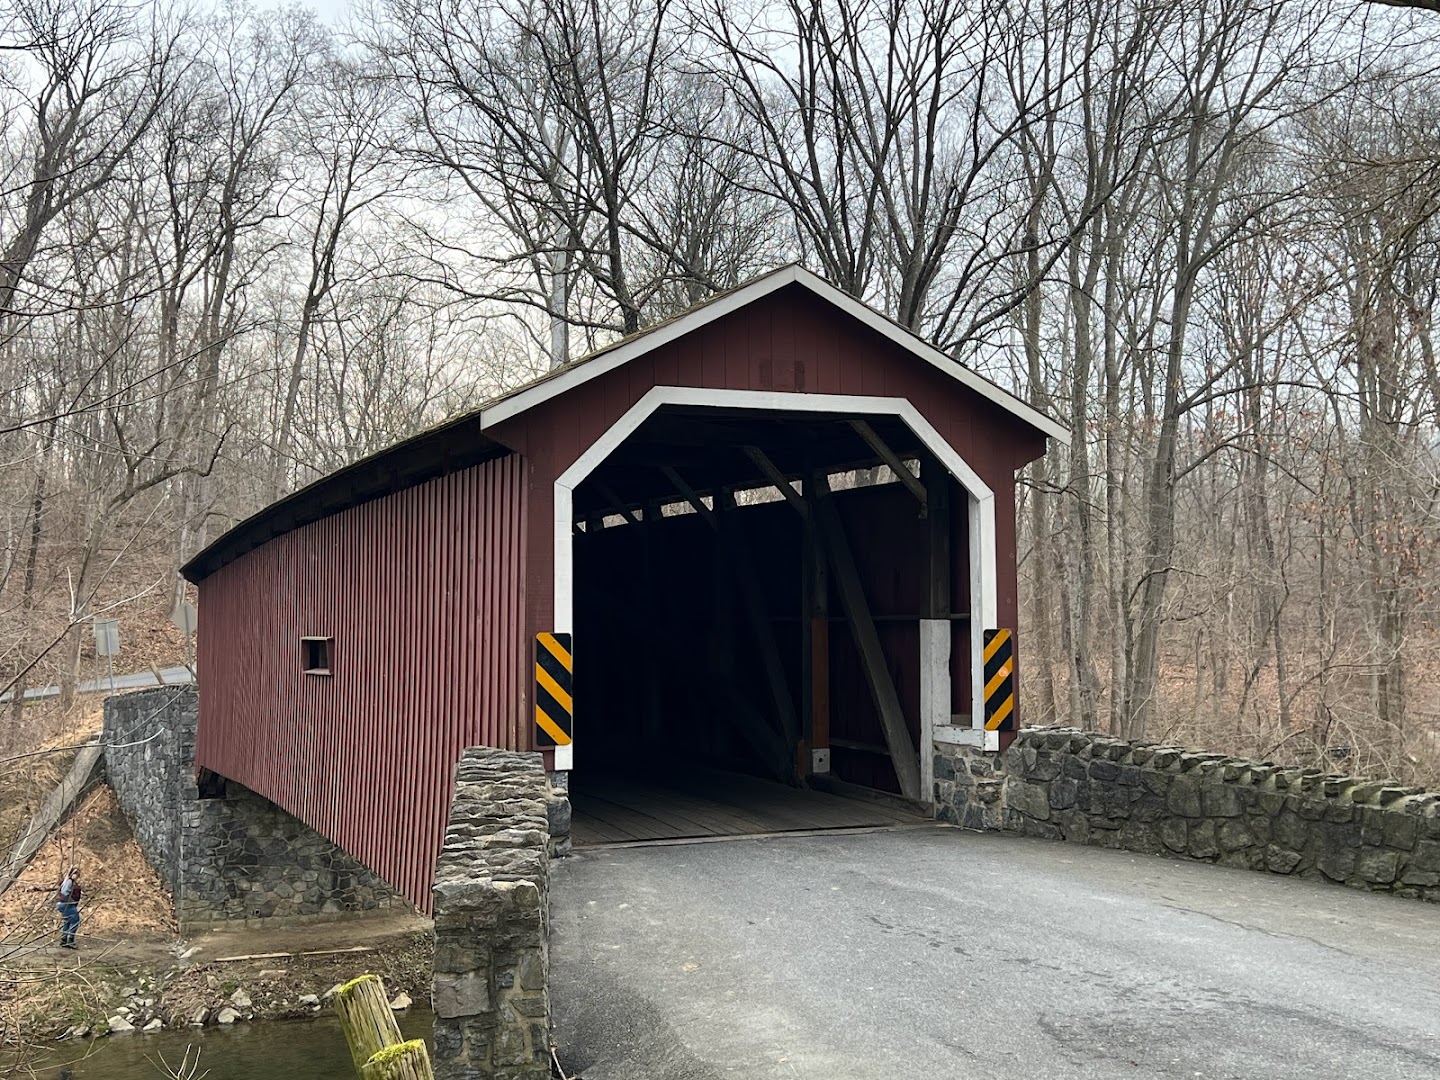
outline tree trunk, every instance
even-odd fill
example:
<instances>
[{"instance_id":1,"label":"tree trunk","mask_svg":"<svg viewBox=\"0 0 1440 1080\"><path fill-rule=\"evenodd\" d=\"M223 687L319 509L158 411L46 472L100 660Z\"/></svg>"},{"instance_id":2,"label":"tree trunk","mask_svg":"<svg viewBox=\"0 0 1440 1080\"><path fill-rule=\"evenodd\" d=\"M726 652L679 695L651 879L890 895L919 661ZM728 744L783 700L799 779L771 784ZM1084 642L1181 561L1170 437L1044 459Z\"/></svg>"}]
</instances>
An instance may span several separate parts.
<instances>
[{"instance_id":1,"label":"tree trunk","mask_svg":"<svg viewBox=\"0 0 1440 1080\"><path fill-rule=\"evenodd\" d=\"M50 424L37 459L37 475L30 510L30 524L20 607L22 631L28 632L32 622L38 554L42 536L48 474L48 452L54 437L55 425ZM11 715L12 729L18 730L23 715L26 680L23 675L12 686ZM29 662L22 644L16 665L22 669Z\"/></svg>"}]
</instances>

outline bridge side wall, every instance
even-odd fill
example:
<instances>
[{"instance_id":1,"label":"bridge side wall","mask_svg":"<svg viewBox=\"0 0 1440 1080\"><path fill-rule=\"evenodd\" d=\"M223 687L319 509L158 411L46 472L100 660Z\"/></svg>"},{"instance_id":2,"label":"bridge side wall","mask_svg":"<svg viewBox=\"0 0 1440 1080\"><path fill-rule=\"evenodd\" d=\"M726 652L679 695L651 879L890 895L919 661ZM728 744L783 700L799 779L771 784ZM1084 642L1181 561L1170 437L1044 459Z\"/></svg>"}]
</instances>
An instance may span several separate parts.
<instances>
[{"instance_id":1,"label":"bridge side wall","mask_svg":"<svg viewBox=\"0 0 1440 1080\"><path fill-rule=\"evenodd\" d=\"M526 461L509 454L355 506L281 535L217 570L199 585L198 676L204 690L196 750L198 764L260 793L345 849L424 911L428 908L433 870L443 837L453 763L466 745L528 747L533 720L528 711L530 645L522 635ZM325 668L310 669L305 639L328 638Z\"/></svg>"},{"instance_id":2,"label":"bridge side wall","mask_svg":"<svg viewBox=\"0 0 1440 1080\"><path fill-rule=\"evenodd\" d=\"M466 749L456 767L453 802L433 886L435 948L433 980L435 1075L438 1080L549 1080L551 1075L548 970L550 816L561 800L552 794L541 755L483 748Z\"/></svg>"},{"instance_id":3,"label":"bridge side wall","mask_svg":"<svg viewBox=\"0 0 1440 1080\"><path fill-rule=\"evenodd\" d=\"M969 828L1001 830L1151 854L1202 860L1240 868L1309 877L1414 898L1440 902L1440 795L1386 781L1373 781L1163 746L1141 745L1078 730L1036 729L1024 731L1004 754L985 754L959 747L937 744L935 762L937 814L943 819Z\"/></svg>"},{"instance_id":4,"label":"bridge side wall","mask_svg":"<svg viewBox=\"0 0 1440 1080\"><path fill-rule=\"evenodd\" d=\"M264 797L232 781L224 784L223 797L200 798L193 759L199 696L193 688L166 687L107 698L103 712L106 776L145 856L171 893L181 927L275 918L302 921L353 911L372 910L401 902L388 885L337 846Z\"/></svg>"}]
</instances>

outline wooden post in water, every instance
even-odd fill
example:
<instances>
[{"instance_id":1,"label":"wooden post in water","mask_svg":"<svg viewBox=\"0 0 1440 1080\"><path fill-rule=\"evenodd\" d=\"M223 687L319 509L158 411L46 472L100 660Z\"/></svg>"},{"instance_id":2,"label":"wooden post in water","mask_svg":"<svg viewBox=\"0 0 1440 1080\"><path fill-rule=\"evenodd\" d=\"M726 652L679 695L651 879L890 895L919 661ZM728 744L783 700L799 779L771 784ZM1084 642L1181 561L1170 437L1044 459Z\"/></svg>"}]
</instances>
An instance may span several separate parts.
<instances>
[{"instance_id":1,"label":"wooden post in water","mask_svg":"<svg viewBox=\"0 0 1440 1080\"><path fill-rule=\"evenodd\" d=\"M375 975L367 974L350 981L335 992L335 1004L357 1073L363 1077L365 1067L378 1052L402 1042L400 1030L388 1003L382 981Z\"/></svg>"},{"instance_id":2,"label":"wooden post in water","mask_svg":"<svg viewBox=\"0 0 1440 1080\"><path fill-rule=\"evenodd\" d=\"M361 1080L435 1080L424 1040L413 1040L388 1047L377 1052L360 1070Z\"/></svg>"}]
</instances>

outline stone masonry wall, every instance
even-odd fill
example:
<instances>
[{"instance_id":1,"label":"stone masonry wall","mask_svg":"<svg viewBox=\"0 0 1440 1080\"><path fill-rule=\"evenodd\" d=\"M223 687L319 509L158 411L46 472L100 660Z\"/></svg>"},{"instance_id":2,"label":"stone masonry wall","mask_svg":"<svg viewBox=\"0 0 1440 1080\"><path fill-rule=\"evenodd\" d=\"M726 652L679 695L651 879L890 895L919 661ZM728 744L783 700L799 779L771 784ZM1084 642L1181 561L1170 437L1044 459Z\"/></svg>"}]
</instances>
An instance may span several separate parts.
<instances>
[{"instance_id":1,"label":"stone masonry wall","mask_svg":"<svg viewBox=\"0 0 1440 1080\"><path fill-rule=\"evenodd\" d=\"M1159 855L1197 859L1236 867L1317 878L1404 896L1440 902L1440 794L1387 781L1367 781L1314 769L1291 768L1167 746L1133 744L1114 738L1068 729L1025 730L1002 756L937 743L935 762L937 813L942 819L971 828L994 829Z\"/></svg>"},{"instance_id":2,"label":"stone masonry wall","mask_svg":"<svg viewBox=\"0 0 1440 1080\"><path fill-rule=\"evenodd\" d=\"M179 779L194 760L194 740L198 701L194 689L182 687L158 687L110 697L105 700L102 737L106 777L143 853L173 896L178 884L181 804L185 799ZM193 784L193 766L189 771Z\"/></svg>"},{"instance_id":3,"label":"stone masonry wall","mask_svg":"<svg viewBox=\"0 0 1440 1080\"><path fill-rule=\"evenodd\" d=\"M327 839L273 803L239 784L227 781L224 799L191 799L183 810L182 883L176 895L177 918L185 927L210 922L278 918L300 921L351 912L371 911L404 903L382 879Z\"/></svg>"},{"instance_id":4,"label":"stone masonry wall","mask_svg":"<svg viewBox=\"0 0 1440 1080\"><path fill-rule=\"evenodd\" d=\"M459 760L449 823L437 866L434 890L434 1070L438 1080L549 1080L550 1069L550 1005L547 986L548 962L550 839L548 818L555 803L540 755L471 747Z\"/></svg>"},{"instance_id":5,"label":"stone masonry wall","mask_svg":"<svg viewBox=\"0 0 1440 1080\"><path fill-rule=\"evenodd\" d=\"M103 737L107 778L146 858L172 894L180 926L280 917L299 920L403 904L390 887L347 853L268 800L237 783L225 782L223 797L200 799L193 759L199 696L193 687L162 687L124 694L106 699Z\"/></svg>"}]
</instances>

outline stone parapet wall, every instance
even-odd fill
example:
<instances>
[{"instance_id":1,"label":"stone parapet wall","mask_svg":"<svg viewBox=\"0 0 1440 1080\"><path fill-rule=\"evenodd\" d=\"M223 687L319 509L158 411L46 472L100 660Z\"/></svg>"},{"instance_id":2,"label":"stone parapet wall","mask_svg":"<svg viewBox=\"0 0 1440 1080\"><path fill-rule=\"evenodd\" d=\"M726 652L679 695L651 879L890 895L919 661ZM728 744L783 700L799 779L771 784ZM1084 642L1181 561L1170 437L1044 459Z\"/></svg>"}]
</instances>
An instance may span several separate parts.
<instances>
[{"instance_id":1,"label":"stone parapet wall","mask_svg":"<svg viewBox=\"0 0 1440 1080\"><path fill-rule=\"evenodd\" d=\"M559 808L539 754L471 747L460 758L447 832L437 865L434 888L434 1066L437 1080L549 1080L551 1014L547 984L549 915L550 818L560 813L568 825L568 803Z\"/></svg>"},{"instance_id":2,"label":"stone parapet wall","mask_svg":"<svg viewBox=\"0 0 1440 1080\"><path fill-rule=\"evenodd\" d=\"M1440 794L1390 781L1371 781L1167 746L1133 744L1115 738L1069 729L1033 729L1022 732L1005 754L986 754L962 747L936 744L935 766L937 815L952 823L975 829L995 829L1151 854L1198 859L1241 868L1317 878L1408 897L1440 901Z\"/></svg>"},{"instance_id":3,"label":"stone parapet wall","mask_svg":"<svg viewBox=\"0 0 1440 1080\"><path fill-rule=\"evenodd\" d=\"M181 928L275 918L304 921L404 904L391 888L354 858L277 805L237 783L225 781L221 797L201 798L197 785L194 753L199 694L191 687L163 687L107 698L104 713L105 772L143 853L171 893Z\"/></svg>"}]
</instances>

